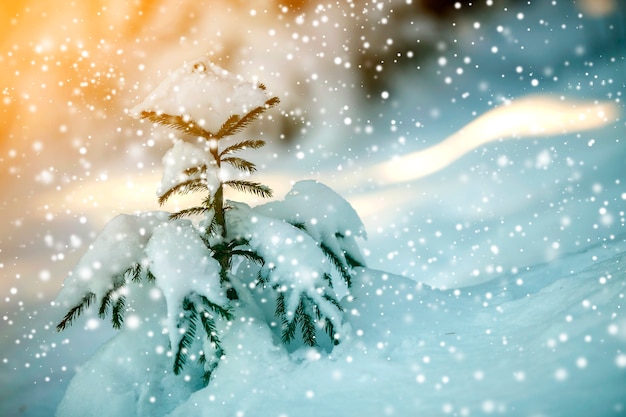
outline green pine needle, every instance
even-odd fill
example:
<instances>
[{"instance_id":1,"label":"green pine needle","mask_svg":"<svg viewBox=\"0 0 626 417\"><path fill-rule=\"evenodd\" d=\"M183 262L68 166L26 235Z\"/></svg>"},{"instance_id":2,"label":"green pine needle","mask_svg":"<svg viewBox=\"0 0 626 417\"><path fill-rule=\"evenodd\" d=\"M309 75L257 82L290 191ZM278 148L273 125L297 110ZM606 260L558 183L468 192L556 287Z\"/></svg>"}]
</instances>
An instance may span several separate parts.
<instances>
[{"instance_id":1,"label":"green pine needle","mask_svg":"<svg viewBox=\"0 0 626 417\"><path fill-rule=\"evenodd\" d=\"M140 282L141 278L142 266L140 263L135 263L124 272L124 276L130 276L130 277L133 282Z\"/></svg>"},{"instance_id":2,"label":"green pine needle","mask_svg":"<svg viewBox=\"0 0 626 417\"><path fill-rule=\"evenodd\" d=\"M84 310L92 304L96 297L95 293L89 292L84 295L79 303L68 311L62 320L57 324L56 328L59 332L64 330L77 318L82 314Z\"/></svg>"},{"instance_id":3,"label":"green pine needle","mask_svg":"<svg viewBox=\"0 0 626 417\"><path fill-rule=\"evenodd\" d=\"M245 140L230 146L224 149L219 155L220 159L224 155L233 153L242 150L249 148L252 149L257 149L263 147L266 143L262 140Z\"/></svg>"},{"instance_id":4,"label":"green pine needle","mask_svg":"<svg viewBox=\"0 0 626 417\"><path fill-rule=\"evenodd\" d=\"M184 330L182 337L174 354L175 355L173 367L174 374L179 374L185 365L190 350L196 338L197 326L198 317L208 340L212 344L215 349L215 354L211 363L207 365L205 354L201 354L199 360L200 364L204 364L208 372L212 372L217 366L219 360L224 353L218 331L215 322L214 313L226 320L233 320L233 315L229 310L209 300L206 296L196 293L192 293L183 299L182 308L183 312L182 316L179 320L177 327Z\"/></svg>"},{"instance_id":5,"label":"green pine needle","mask_svg":"<svg viewBox=\"0 0 626 417\"><path fill-rule=\"evenodd\" d=\"M350 269L346 261L340 258L337 253L333 252L331 248L322 242L320 244L320 248L324 254L339 273L349 288L351 287L352 283L351 278Z\"/></svg>"},{"instance_id":6,"label":"green pine needle","mask_svg":"<svg viewBox=\"0 0 626 417\"><path fill-rule=\"evenodd\" d=\"M195 309L195 305L190 301L188 297L184 297L182 306L184 313L177 324L178 329L185 329L174 353L174 357L173 372L178 375L186 363L188 355L195 338L197 323L197 312Z\"/></svg>"},{"instance_id":7,"label":"green pine needle","mask_svg":"<svg viewBox=\"0 0 626 417\"><path fill-rule=\"evenodd\" d=\"M264 258L256 252L248 250L233 250L231 253L232 256L240 256L245 258L261 266L263 266L265 262Z\"/></svg>"},{"instance_id":8,"label":"green pine needle","mask_svg":"<svg viewBox=\"0 0 626 417\"><path fill-rule=\"evenodd\" d=\"M290 343L295 337L297 327L297 323L295 319L290 321L285 317L282 321L282 332L281 339L284 344Z\"/></svg>"},{"instance_id":9,"label":"green pine needle","mask_svg":"<svg viewBox=\"0 0 626 417\"><path fill-rule=\"evenodd\" d=\"M104 319L113 303L113 299L114 299L118 290L124 286L126 282L123 275L122 278L117 277L114 281L115 281L113 287L108 290L102 298L98 312L98 316L102 319ZM127 273L125 271L124 275Z\"/></svg>"},{"instance_id":10,"label":"green pine needle","mask_svg":"<svg viewBox=\"0 0 626 417\"><path fill-rule=\"evenodd\" d=\"M270 188L260 183L243 180L229 180L224 182L224 184L229 186L232 188L242 192L245 192L256 195L260 197L267 198L272 197L273 193Z\"/></svg>"},{"instance_id":11,"label":"green pine needle","mask_svg":"<svg viewBox=\"0 0 626 417\"><path fill-rule=\"evenodd\" d=\"M323 272L322 277L327 284L329 288L333 288L332 278L330 274L326 273L324 273Z\"/></svg>"},{"instance_id":12,"label":"green pine needle","mask_svg":"<svg viewBox=\"0 0 626 417\"><path fill-rule=\"evenodd\" d=\"M213 137L212 133L207 131L190 120L188 120L182 116L175 116L167 114L154 112L155 111L142 111L140 117L150 121L188 134L197 137L202 137L206 139L209 139Z\"/></svg>"},{"instance_id":13,"label":"green pine needle","mask_svg":"<svg viewBox=\"0 0 626 417\"><path fill-rule=\"evenodd\" d=\"M112 311L112 318L111 316L112 327L115 329L119 329L122 327L124 320L126 303L125 305L125 296L119 295L117 300L113 306Z\"/></svg>"},{"instance_id":14,"label":"green pine needle","mask_svg":"<svg viewBox=\"0 0 626 417\"><path fill-rule=\"evenodd\" d=\"M146 278L148 282L154 283L156 280L156 278L152 272L148 269L147 268L146 274Z\"/></svg>"},{"instance_id":15,"label":"green pine needle","mask_svg":"<svg viewBox=\"0 0 626 417\"><path fill-rule=\"evenodd\" d=\"M310 311L306 304L314 303L309 298L305 296L301 296L300 302L295 312L295 316L294 321L297 321L300 325L303 341L307 345L313 347L317 345L316 340L316 330L314 320L311 316Z\"/></svg>"},{"instance_id":16,"label":"green pine needle","mask_svg":"<svg viewBox=\"0 0 626 417\"><path fill-rule=\"evenodd\" d=\"M178 184L168 190L161 196L160 196L158 201L160 205L165 204L170 197L175 194L187 194L192 192L203 191L209 191L205 180L200 178L195 179L191 179Z\"/></svg>"},{"instance_id":17,"label":"green pine needle","mask_svg":"<svg viewBox=\"0 0 626 417\"><path fill-rule=\"evenodd\" d=\"M216 139L220 139L224 137L232 135L234 133L230 133L236 126L241 119L240 115L231 115L222 125L219 130L215 135Z\"/></svg>"},{"instance_id":18,"label":"green pine needle","mask_svg":"<svg viewBox=\"0 0 626 417\"><path fill-rule=\"evenodd\" d=\"M298 229L302 231L307 232L306 226L305 222L298 222L294 221L289 223L291 224L291 225Z\"/></svg>"},{"instance_id":19,"label":"green pine needle","mask_svg":"<svg viewBox=\"0 0 626 417\"><path fill-rule=\"evenodd\" d=\"M175 213L170 214L169 217L170 220L175 220L180 219L185 217L196 216L204 215L210 208L205 207L201 206L193 207L181 210Z\"/></svg>"},{"instance_id":20,"label":"green pine needle","mask_svg":"<svg viewBox=\"0 0 626 417\"><path fill-rule=\"evenodd\" d=\"M330 294L326 293L322 294L322 298L323 298L331 304L334 305L341 313L343 310L343 308L338 300Z\"/></svg>"},{"instance_id":21,"label":"green pine needle","mask_svg":"<svg viewBox=\"0 0 626 417\"><path fill-rule=\"evenodd\" d=\"M256 165L248 161L241 158L235 157L229 157L222 159L221 163L226 163L243 172L250 174L254 173L256 170Z\"/></svg>"},{"instance_id":22,"label":"green pine needle","mask_svg":"<svg viewBox=\"0 0 626 417\"><path fill-rule=\"evenodd\" d=\"M284 292L280 291L277 296L276 303L275 312L275 316L282 318L286 315L285 306L285 299ZM277 287L274 287L275 290L279 291Z\"/></svg>"},{"instance_id":23,"label":"green pine needle","mask_svg":"<svg viewBox=\"0 0 626 417\"><path fill-rule=\"evenodd\" d=\"M214 250L210 242L209 237L212 236L216 236L218 233L218 224L215 216L212 216L209 221L209 223L204 229L204 233L200 234L200 236L203 241L205 245L210 251ZM207 211L205 213L213 209L212 205L211 207L207 207ZM206 201L209 199L205 200Z\"/></svg>"},{"instance_id":24,"label":"green pine needle","mask_svg":"<svg viewBox=\"0 0 626 417\"><path fill-rule=\"evenodd\" d=\"M219 362L222 358L225 352L221 348L217 348L214 353L212 360L208 362L204 354L200 357L204 358L203 362L204 368L205 366L205 371L203 375L203 381L206 386L209 382L212 374L219 364Z\"/></svg>"},{"instance_id":25,"label":"green pine needle","mask_svg":"<svg viewBox=\"0 0 626 417\"><path fill-rule=\"evenodd\" d=\"M257 275L256 280L252 283L256 286L265 286L269 281L269 269L264 267L261 267L258 272Z\"/></svg>"},{"instance_id":26,"label":"green pine needle","mask_svg":"<svg viewBox=\"0 0 626 417\"><path fill-rule=\"evenodd\" d=\"M240 116L231 116L221 128L216 136L218 139L236 134L243 130L254 121L263 113L270 108L280 103L278 97L274 97L267 100L264 105L255 108L235 122L235 118Z\"/></svg>"},{"instance_id":27,"label":"green pine needle","mask_svg":"<svg viewBox=\"0 0 626 417\"><path fill-rule=\"evenodd\" d=\"M214 319L207 311L203 311L200 315L201 323L208 339L216 349L221 349L221 343L215 323Z\"/></svg>"},{"instance_id":28,"label":"green pine needle","mask_svg":"<svg viewBox=\"0 0 626 417\"><path fill-rule=\"evenodd\" d=\"M282 330L281 339L284 344L288 344L295 338L296 328L297 323L295 319L288 320L285 308L285 297L284 292L279 292L276 299L275 316L281 320L281 328Z\"/></svg>"},{"instance_id":29,"label":"green pine needle","mask_svg":"<svg viewBox=\"0 0 626 417\"><path fill-rule=\"evenodd\" d=\"M215 321L212 315L207 311L203 311L200 316L206 335L209 340L216 348L220 348L220 340L217 328L216 327Z\"/></svg>"},{"instance_id":30,"label":"green pine needle","mask_svg":"<svg viewBox=\"0 0 626 417\"><path fill-rule=\"evenodd\" d=\"M335 337L336 333L332 321L325 317L320 320L321 324L322 322L323 329L326 333L329 338L335 345L338 344L339 339Z\"/></svg>"},{"instance_id":31,"label":"green pine needle","mask_svg":"<svg viewBox=\"0 0 626 417\"><path fill-rule=\"evenodd\" d=\"M352 268L364 267L367 266L363 264L351 256L348 252L344 251L344 255L347 262Z\"/></svg>"},{"instance_id":32,"label":"green pine needle","mask_svg":"<svg viewBox=\"0 0 626 417\"><path fill-rule=\"evenodd\" d=\"M315 311L318 322L321 327L326 333L331 341L335 345L339 343L338 338L334 336L336 336L335 328L332 321L329 317L323 315L318 305L309 297L308 298L310 303L313 303L315 306ZM343 309L339 302L333 295L326 293L322 294L323 299L328 302L337 308L338 313L342 313Z\"/></svg>"},{"instance_id":33,"label":"green pine needle","mask_svg":"<svg viewBox=\"0 0 626 417\"><path fill-rule=\"evenodd\" d=\"M217 304L212 302L205 296L199 295L200 301L201 299L203 310L213 312L217 314L222 318L226 320L232 320L234 316L233 315L228 308L225 308Z\"/></svg>"},{"instance_id":34,"label":"green pine needle","mask_svg":"<svg viewBox=\"0 0 626 417\"><path fill-rule=\"evenodd\" d=\"M114 290L110 289L103 297L101 301L98 313L98 316L102 319L104 319L108 313L109 308L110 309L112 302L112 295Z\"/></svg>"}]
</instances>

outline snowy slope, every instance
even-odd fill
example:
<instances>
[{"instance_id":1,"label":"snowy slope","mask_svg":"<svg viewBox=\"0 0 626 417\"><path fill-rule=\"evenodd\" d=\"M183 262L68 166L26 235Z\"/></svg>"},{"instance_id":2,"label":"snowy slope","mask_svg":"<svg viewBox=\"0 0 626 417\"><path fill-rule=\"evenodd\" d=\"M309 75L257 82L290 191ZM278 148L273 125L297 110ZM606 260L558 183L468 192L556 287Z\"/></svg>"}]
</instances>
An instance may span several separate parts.
<instances>
[{"instance_id":1,"label":"snowy slope","mask_svg":"<svg viewBox=\"0 0 626 417\"><path fill-rule=\"evenodd\" d=\"M483 415L495 414L556 416L621 415L626 414L626 321L622 309L626 292L626 283L623 279L626 245L622 238L619 243L599 245L574 256L484 284L453 291L434 290L409 279L372 270L362 270L358 275L361 285L353 290L354 300L348 304L353 336L328 355L311 350L300 350L288 355L274 343L266 325L250 318L237 320L224 342L228 357L216 372L210 386L190 395L171 385L172 377L162 377L166 369L155 368L154 346L136 346L124 339L132 337L132 331L116 337L120 341L103 349L86 364L71 385L60 411L62 416L117 416L122 409L127 416L301 416L340 415L344 416ZM133 348L128 357L119 357L118 342ZM148 374L157 376L151 384L136 384ZM93 384L112 387L105 392L94 394ZM146 368L140 378L129 370Z\"/></svg>"},{"instance_id":2,"label":"snowy slope","mask_svg":"<svg viewBox=\"0 0 626 417\"><path fill-rule=\"evenodd\" d=\"M224 367L216 377L216 386L195 394L170 416L198 415L265 415L316 416L321 414L350 416L477 415L497 414L558 416L617 415L626 413L626 355L624 351L626 320L620 310L626 293L626 284L622 278L626 244L620 243L591 249L558 265L541 266L532 271L459 291L436 291L403 278L374 271L362 272L363 287L354 292L354 316L348 320L359 335L327 357L318 358L314 353L302 353L302 359L289 361L254 340L244 341L241 355ZM596 256L598 261L591 266L585 260Z\"/></svg>"},{"instance_id":3,"label":"snowy slope","mask_svg":"<svg viewBox=\"0 0 626 417\"><path fill-rule=\"evenodd\" d=\"M348 416L377 415L487 415L491 414L555 416L622 415L626 414L626 319L623 313L626 284L623 278L626 247L623 237L619 241L590 248L560 261L532 267L515 275L455 291L434 290L401 277L371 270L362 272L363 286L354 290L353 313L348 320L356 334L327 357L311 352L296 352L290 358L272 343L267 330L248 321L236 324L240 328L228 342L233 353L219 369L212 384L172 411L173 404L190 393L171 388L167 378L158 377L159 385L150 390L135 386L138 377L128 371L137 367L136 361L147 361L141 379L149 372L160 373L149 359L154 347L137 346L128 352L128 357L112 357L107 369L96 369L99 383L109 383L113 390L97 395L79 378L74 381L70 392L77 415L120 415L118 406L129 412L140 398L137 415L209 416L264 415L316 416L321 412ZM22 399L26 415L49 415L54 409L51 399L29 397ZM60 383L52 379L44 390L28 389L37 394L54 393ZM19 415L4 402L3 415ZM78 344L82 336L79 332L68 336ZM82 368L82 374L92 372L88 361ZM37 362L55 362L57 354ZM93 374L86 379L94 384Z\"/></svg>"}]
</instances>

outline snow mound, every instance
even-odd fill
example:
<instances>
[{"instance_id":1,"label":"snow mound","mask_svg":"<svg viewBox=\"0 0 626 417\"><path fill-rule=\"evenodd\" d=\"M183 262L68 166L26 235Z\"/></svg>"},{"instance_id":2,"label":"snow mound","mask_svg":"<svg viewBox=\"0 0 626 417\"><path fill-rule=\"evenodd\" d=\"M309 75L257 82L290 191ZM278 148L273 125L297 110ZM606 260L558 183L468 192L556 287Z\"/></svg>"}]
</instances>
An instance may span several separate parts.
<instances>
[{"instance_id":1,"label":"snow mound","mask_svg":"<svg viewBox=\"0 0 626 417\"><path fill-rule=\"evenodd\" d=\"M148 417L307 416L332 415L350 416L527 415L559 416L624 415L626 378L623 302L626 282L622 279L626 254L623 243L579 254L558 265L538 266L527 272L460 290L437 290L403 277L365 268L358 271L358 280L347 303L347 321L353 330L352 336L327 354L304 348L288 355L274 340L267 326L254 313L233 321L222 341L228 353L206 388L200 388L168 373L169 359L153 347L164 342L154 319L147 323L156 326L150 339L148 324L137 330L125 328L84 365L71 384L56 416L67 417L97 415L101 417L122 415ZM590 253L599 259L590 265ZM562 268L572 271L563 275Z\"/></svg>"},{"instance_id":2,"label":"snow mound","mask_svg":"<svg viewBox=\"0 0 626 417\"><path fill-rule=\"evenodd\" d=\"M175 408L177 404L186 400L191 393L200 389L201 375L192 373L188 382L171 372L171 358L168 351L169 337L162 327L166 317L163 297L155 297L155 291L147 291L136 284L131 283L128 288L127 296L134 309L141 312L137 320L125 325L109 342L101 346L90 359L78 369L68 388L68 395L65 395L56 412L58 417L153 416L161 416Z\"/></svg>"},{"instance_id":3,"label":"snow mound","mask_svg":"<svg viewBox=\"0 0 626 417\"><path fill-rule=\"evenodd\" d=\"M362 221L350 203L329 187L315 180L305 180L296 182L283 201L274 201L254 208L255 212L271 217L283 220L291 224L300 224L314 240L323 243L333 252L338 254L343 253L351 258L356 263L363 267L366 263L355 241L356 237L366 239L367 235Z\"/></svg>"}]
</instances>

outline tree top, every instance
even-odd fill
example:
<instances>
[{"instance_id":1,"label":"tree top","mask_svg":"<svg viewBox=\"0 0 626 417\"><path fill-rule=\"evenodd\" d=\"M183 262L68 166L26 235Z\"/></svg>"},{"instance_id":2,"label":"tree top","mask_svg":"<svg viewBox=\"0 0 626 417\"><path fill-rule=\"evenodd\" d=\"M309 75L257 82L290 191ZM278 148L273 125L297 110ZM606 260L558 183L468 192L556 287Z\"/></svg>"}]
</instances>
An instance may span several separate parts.
<instances>
[{"instance_id":1,"label":"tree top","mask_svg":"<svg viewBox=\"0 0 626 417\"><path fill-rule=\"evenodd\" d=\"M231 116L236 115L243 116L255 108L264 106L268 98L264 86L243 80L240 76L235 75L203 58L200 58L187 62L168 76L159 86L140 103L130 110L130 115L136 118L140 118L142 112L156 112L160 114L178 115L193 121L208 132L217 132L225 121Z\"/></svg>"}]
</instances>

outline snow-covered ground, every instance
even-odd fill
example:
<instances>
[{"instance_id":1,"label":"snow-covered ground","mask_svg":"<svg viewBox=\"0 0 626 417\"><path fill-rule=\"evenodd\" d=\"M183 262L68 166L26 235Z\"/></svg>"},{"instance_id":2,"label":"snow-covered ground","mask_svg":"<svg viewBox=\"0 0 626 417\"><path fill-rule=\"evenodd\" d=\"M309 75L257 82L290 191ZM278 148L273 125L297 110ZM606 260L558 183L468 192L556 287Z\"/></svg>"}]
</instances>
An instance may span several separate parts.
<instances>
[{"instance_id":1,"label":"snow-covered ground","mask_svg":"<svg viewBox=\"0 0 626 417\"><path fill-rule=\"evenodd\" d=\"M124 407L124 415L223 416L391 415L404 416L463 415L584 416L626 415L626 319L624 315L626 239L626 161L624 108L626 31L624 1L615 1L619 7L606 17L579 16L580 10L564 1L512 6L466 27L428 60L390 72L389 88L364 105L353 102L340 114L329 114L288 150L275 146L257 177L286 192L291 181L315 176L350 200L365 222L369 240L360 242L370 269L360 271L347 319L352 329L351 337L328 354L301 350L288 355L273 343L267 329L253 321L237 322L226 343L230 356L218 369L209 387L192 394L151 369L152 348L119 341L138 353L112 359L109 369L96 368L111 391L92 392L88 362L73 384L62 410L75 410L77 415L120 415L116 407ZM48 307L55 294L39 294L24 282L39 273L39 281L49 281L40 271L66 273L49 265L49 255L18 260L9 235L3 241L3 280L11 281L3 297L0 382L0 416L52 416L76 371L114 332L89 316L61 335L53 330L63 312ZM434 172L422 175L418 166L408 180L383 177L385 162L428 149L464 128L471 133L439 155L442 161ZM83 221L64 224L62 212L57 222L33 233L31 240L65 235L67 257L79 256L87 243L72 243L89 234ZM537 133L509 129L528 111L549 114ZM558 100L567 108L581 110L549 132L547 128L561 113L553 101L544 109L544 97ZM155 382L151 387L135 385L141 365ZM480 117L494 132L468 129ZM514 107L524 98L531 99L531 110ZM95 357L110 358L107 346ZM494 108L520 110L510 116ZM597 116L599 103L605 114ZM132 367L128 361L143 361Z\"/></svg>"}]
</instances>

